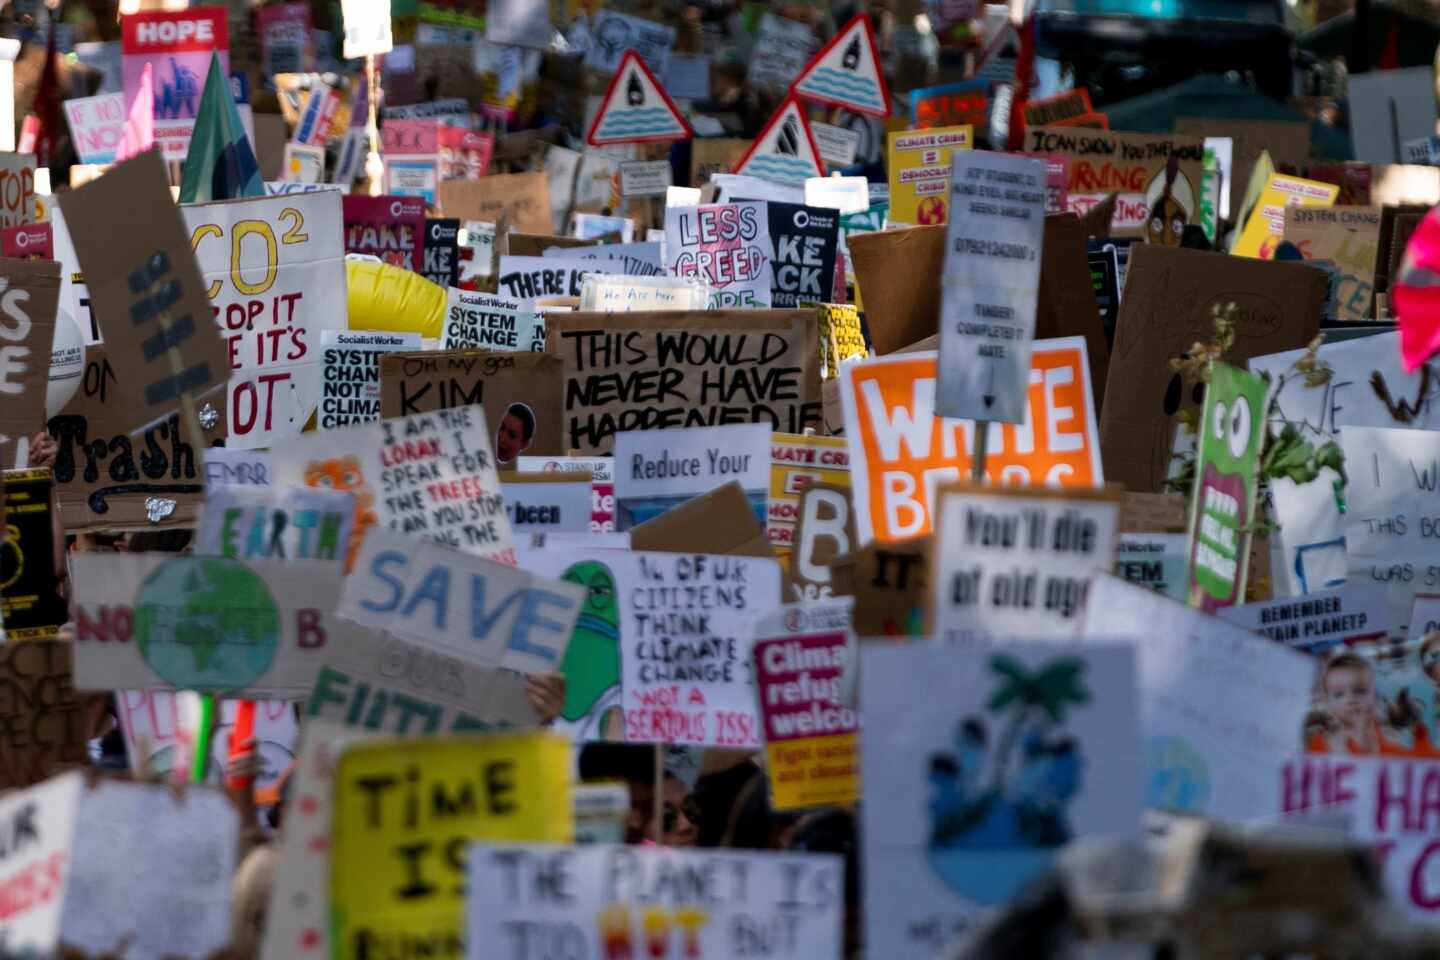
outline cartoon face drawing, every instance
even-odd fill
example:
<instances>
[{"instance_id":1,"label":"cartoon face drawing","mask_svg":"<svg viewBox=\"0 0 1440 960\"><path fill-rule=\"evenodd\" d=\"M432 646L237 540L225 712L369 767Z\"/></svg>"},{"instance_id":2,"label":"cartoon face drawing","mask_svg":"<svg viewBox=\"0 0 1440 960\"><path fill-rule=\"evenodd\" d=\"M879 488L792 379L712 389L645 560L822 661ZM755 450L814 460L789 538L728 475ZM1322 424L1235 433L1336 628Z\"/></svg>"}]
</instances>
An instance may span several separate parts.
<instances>
[{"instance_id":1,"label":"cartoon face drawing","mask_svg":"<svg viewBox=\"0 0 1440 960\"><path fill-rule=\"evenodd\" d=\"M618 595L613 572L598 561L583 561L567 568L560 579L581 585L586 589L586 595L560 669L566 680L566 699L559 716L571 723L584 723L584 727L599 734L585 739L612 739L607 734L620 711L618 695L621 677Z\"/></svg>"},{"instance_id":2,"label":"cartoon face drawing","mask_svg":"<svg viewBox=\"0 0 1440 960\"><path fill-rule=\"evenodd\" d=\"M1158 172L1148 185L1146 192L1147 206L1150 212L1145 236L1150 243L1171 246L1180 246L1185 227L1195 215L1194 189L1186 177L1179 172L1178 158L1171 157L1164 170Z\"/></svg>"},{"instance_id":3,"label":"cartoon face drawing","mask_svg":"<svg viewBox=\"0 0 1440 960\"><path fill-rule=\"evenodd\" d=\"M346 573L352 569L361 547L368 528L378 522L378 515L373 511L374 495L366 486L361 465L357 457L351 456L308 463L305 472L305 486L354 492L356 496L354 517L347 550Z\"/></svg>"}]
</instances>

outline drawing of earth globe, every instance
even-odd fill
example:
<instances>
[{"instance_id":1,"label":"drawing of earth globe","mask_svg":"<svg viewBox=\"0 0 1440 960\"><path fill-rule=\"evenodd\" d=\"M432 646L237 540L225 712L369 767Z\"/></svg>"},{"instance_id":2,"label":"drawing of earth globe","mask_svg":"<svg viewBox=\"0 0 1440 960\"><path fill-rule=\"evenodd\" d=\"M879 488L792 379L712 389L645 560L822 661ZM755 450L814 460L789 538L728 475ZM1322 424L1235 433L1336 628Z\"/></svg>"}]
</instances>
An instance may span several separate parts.
<instances>
[{"instance_id":1,"label":"drawing of earth globe","mask_svg":"<svg viewBox=\"0 0 1440 960\"><path fill-rule=\"evenodd\" d=\"M1147 806L1179 813L1202 813L1208 808L1211 783L1205 756L1182 737L1152 737L1147 744L1149 780L1146 799Z\"/></svg>"},{"instance_id":2,"label":"drawing of earth globe","mask_svg":"<svg viewBox=\"0 0 1440 960\"><path fill-rule=\"evenodd\" d=\"M277 653L281 631L279 608L263 579L245 565L223 558L180 557L169 560L150 574L142 584L135 605L135 635L141 655L157 674L176 688L211 693L240 689L253 683L269 668Z\"/></svg>"},{"instance_id":3,"label":"drawing of earth globe","mask_svg":"<svg viewBox=\"0 0 1440 960\"><path fill-rule=\"evenodd\" d=\"M1011 900L1039 878L1055 862L1056 848L1018 847L928 848L927 858L932 871L953 891L983 906L997 906Z\"/></svg>"}]
</instances>

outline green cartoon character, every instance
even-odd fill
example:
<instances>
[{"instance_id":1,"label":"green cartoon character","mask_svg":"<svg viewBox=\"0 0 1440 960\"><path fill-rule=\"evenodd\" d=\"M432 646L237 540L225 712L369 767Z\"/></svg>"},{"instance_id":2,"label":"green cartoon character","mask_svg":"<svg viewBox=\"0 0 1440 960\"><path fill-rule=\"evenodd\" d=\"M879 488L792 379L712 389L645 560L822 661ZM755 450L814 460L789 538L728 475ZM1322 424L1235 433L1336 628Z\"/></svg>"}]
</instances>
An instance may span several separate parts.
<instances>
[{"instance_id":1,"label":"green cartoon character","mask_svg":"<svg viewBox=\"0 0 1440 960\"><path fill-rule=\"evenodd\" d=\"M566 682L566 699L560 715L579 741L623 739L618 598L613 574L607 566L594 560L571 565L560 578L586 588L587 594L561 666Z\"/></svg>"},{"instance_id":2,"label":"green cartoon character","mask_svg":"<svg viewBox=\"0 0 1440 960\"><path fill-rule=\"evenodd\" d=\"M1190 516L1189 606L1210 612L1242 602L1258 481L1259 460L1265 434L1268 384L1261 378L1217 361L1213 363L1206 395L1197 452L1195 485Z\"/></svg>"}]
</instances>

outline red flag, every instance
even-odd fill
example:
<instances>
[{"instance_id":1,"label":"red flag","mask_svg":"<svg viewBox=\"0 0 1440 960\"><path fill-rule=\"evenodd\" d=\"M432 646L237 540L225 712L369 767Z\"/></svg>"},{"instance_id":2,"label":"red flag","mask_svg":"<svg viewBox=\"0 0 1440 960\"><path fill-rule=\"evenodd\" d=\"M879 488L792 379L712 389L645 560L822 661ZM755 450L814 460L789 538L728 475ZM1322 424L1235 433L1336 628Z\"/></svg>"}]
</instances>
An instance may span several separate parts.
<instances>
[{"instance_id":1,"label":"red flag","mask_svg":"<svg viewBox=\"0 0 1440 960\"><path fill-rule=\"evenodd\" d=\"M49 167L56 151L62 127L56 46L56 22L52 13L47 39L46 58L38 83L32 109L35 120L33 151L37 156L37 167Z\"/></svg>"}]
</instances>

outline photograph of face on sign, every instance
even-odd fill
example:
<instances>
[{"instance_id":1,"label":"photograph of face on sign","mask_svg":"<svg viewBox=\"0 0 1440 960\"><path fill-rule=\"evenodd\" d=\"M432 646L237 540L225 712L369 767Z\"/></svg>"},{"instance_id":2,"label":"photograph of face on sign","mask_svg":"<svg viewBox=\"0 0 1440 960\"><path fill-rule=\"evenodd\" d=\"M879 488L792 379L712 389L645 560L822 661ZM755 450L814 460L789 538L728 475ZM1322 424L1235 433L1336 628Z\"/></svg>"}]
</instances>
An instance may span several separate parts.
<instances>
[{"instance_id":1,"label":"photograph of face on sign","mask_svg":"<svg viewBox=\"0 0 1440 960\"><path fill-rule=\"evenodd\" d=\"M513 464L516 459L528 449L536 430L536 416L534 410L528 405L518 401L510 404L501 417L496 430L495 443L495 453L497 462L502 465Z\"/></svg>"},{"instance_id":2,"label":"photograph of face on sign","mask_svg":"<svg viewBox=\"0 0 1440 960\"><path fill-rule=\"evenodd\" d=\"M1415 640L1371 641L1338 647L1319 660L1311 709L1306 715L1303 735L1305 752L1359 755L1440 756L1440 660L1440 631L1433 631Z\"/></svg>"}]
</instances>

